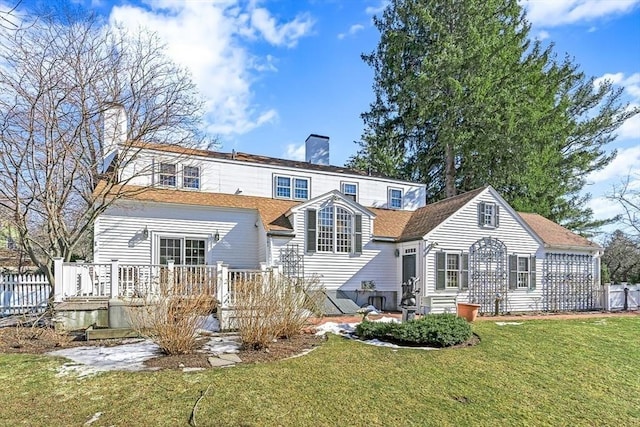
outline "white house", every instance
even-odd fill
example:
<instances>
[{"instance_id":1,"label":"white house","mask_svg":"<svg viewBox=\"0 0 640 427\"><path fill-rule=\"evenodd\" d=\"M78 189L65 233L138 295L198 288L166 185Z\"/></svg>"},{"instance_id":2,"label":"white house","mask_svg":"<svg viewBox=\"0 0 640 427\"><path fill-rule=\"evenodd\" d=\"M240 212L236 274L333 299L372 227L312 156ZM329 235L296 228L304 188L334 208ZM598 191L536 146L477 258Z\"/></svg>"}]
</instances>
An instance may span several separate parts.
<instances>
[{"instance_id":1,"label":"white house","mask_svg":"<svg viewBox=\"0 0 640 427\"><path fill-rule=\"evenodd\" d=\"M413 277L418 277L418 303L423 311L454 311L456 300L481 303L483 312L493 311L497 303L501 312L544 310L587 309L597 307L601 247L536 214L516 213L492 187L485 187L434 203L427 203L424 185L329 165L329 138L312 134L307 140L307 162L301 162L233 152L227 153L144 144L134 160L119 172L128 188L141 190L117 202L96 220L94 230L94 263L107 263L115 259L131 264L165 264L170 260L179 265L212 265L221 262L233 269L258 269L261 265L278 266L288 275L318 277L328 291L329 312L351 312L368 302L392 311L399 308L402 283ZM136 171L146 169L152 173L136 175Z\"/></svg>"}]
</instances>

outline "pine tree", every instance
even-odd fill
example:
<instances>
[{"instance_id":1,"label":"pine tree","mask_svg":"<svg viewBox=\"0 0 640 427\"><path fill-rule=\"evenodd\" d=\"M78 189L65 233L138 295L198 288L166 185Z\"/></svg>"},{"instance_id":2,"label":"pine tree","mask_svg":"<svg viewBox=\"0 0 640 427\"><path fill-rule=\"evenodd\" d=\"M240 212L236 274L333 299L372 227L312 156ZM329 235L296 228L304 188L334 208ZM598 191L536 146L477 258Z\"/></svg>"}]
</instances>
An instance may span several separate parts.
<instances>
[{"instance_id":1,"label":"pine tree","mask_svg":"<svg viewBox=\"0 0 640 427\"><path fill-rule=\"evenodd\" d=\"M374 70L374 100L369 110L362 115L365 126L358 153L350 161L350 166L426 183L428 200L433 201L488 184L492 185L517 209L538 213L582 232L601 223L592 220L592 212L584 206L587 196L581 194L588 174L607 165L616 153L606 153L605 146L615 138L614 130L639 110L628 110L620 101L621 92L608 83L595 87L593 78L587 78L569 58L557 60L552 45L545 47L529 38L530 26L517 0L393 0L381 16L373 19L381 35L377 50L362 57Z\"/></svg>"}]
</instances>

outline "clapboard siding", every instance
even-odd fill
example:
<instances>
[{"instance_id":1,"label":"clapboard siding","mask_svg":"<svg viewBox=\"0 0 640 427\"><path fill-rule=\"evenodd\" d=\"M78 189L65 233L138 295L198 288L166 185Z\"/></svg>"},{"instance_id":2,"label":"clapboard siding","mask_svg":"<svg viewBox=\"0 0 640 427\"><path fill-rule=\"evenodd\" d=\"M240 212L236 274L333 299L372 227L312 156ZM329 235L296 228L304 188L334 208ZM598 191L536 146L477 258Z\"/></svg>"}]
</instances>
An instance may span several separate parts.
<instances>
[{"instance_id":1,"label":"clapboard siding","mask_svg":"<svg viewBox=\"0 0 640 427\"><path fill-rule=\"evenodd\" d=\"M509 292L507 306L510 311L525 311L535 310L539 305L542 294L541 286L542 262L544 255L541 242L521 223L520 217L513 214L511 208L487 189L447 219L426 236L427 241L438 244L430 250L425 258L423 274L425 278L424 295L453 295L463 302L468 301L468 293L454 290L436 291L435 287L436 253L441 251L462 252L469 252L471 246L477 241L486 237L498 239L506 245L508 254L531 255L536 255L536 277L537 285L535 290L514 290ZM499 228L482 228L478 226L478 206L479 202L494 202L500 207L499 220Z\"/></svg>"},{"instance_id":2,"label":"clapboard siding","mask_svg":"<svg viewBox=\"0 0 640 427\"><path fill-rule=\"evenodd\" d=\"M130 184L146 186L154 184L154 178L150 173L136 174L142 171L149 171L151 163L157 165L162 162L172 162L178 165L178 182L183 165L198 166L201 171L201 191L234 194L240 191L244 195L250 195L270 198L275 196L273 183L275 175L283 175L310 179L310 199L334 190L341 190L341 183L349 182L358 184L358 202L364 206L384 208L388 207L388 191L390 187L403 189L404 195L404 210L414 210L426 204L426 188L424 184L374 177L366 177L326 171L315 171L263 164L255 164L237 161L193 156L181 156L170 153L150 152L141 152L124 170L122 175L124 179L131 178Z\"/></svg>"},{"instance_id":3,"label":"clapboard siding","mask_svg":"<svg viewBox=\"0 0 640 427\"><path fill-rule=\"evenodd\" d=\"M362 232L363 252L358 254L317 252L312 254L304 254L304 267L306 276L317 276L326 288L332 290L339 289L352 291L361 288L361 281L368 280L374 281L376 285L376 290L397 291L398 259L394 255L396 244L372 241L372 221L368 215L362 214ZM292 224L295 230L295 238L272 238L271 251L272 258L277 264L280 256L280 249L288 244L297 245L303 253L305 249L305 221L304 210L292 214ZM308 208L319 209L328 200L319 200ZM354 212L349 206L339 200L332 202Z\"/></svg>"},{"instance_id":4,"label":"clapboard siding","mask_svg":"<svg viewBox=\"0 0 640 427\"><path fill-rule=\"evenodd\" d=\"M97 222L95 232L96 262L107 262L115 258L127 263L157 263L157 246L160 237L188 237L206 239L208 248L207 263L223 261L232 268L257 268L259 264L259 230L255 225L258 220L257 213L251 210L208 208L145 203L133 205L127 202L121 202L118 207L113 207L103 214ZM149 238L145 239L141 236L146 225L150 233ZM214 243L214 236L217 231L220 236L220 241Z\"/></svg>"}]
</instances>

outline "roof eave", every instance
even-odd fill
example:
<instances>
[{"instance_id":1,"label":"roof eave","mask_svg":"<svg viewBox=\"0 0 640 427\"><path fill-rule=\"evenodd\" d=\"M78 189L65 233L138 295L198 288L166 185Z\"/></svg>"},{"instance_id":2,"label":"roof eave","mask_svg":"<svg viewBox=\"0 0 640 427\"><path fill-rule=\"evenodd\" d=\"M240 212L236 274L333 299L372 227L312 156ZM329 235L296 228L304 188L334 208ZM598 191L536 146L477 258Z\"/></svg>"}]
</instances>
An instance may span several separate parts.
<instances>
[{"instance_id":1,"label":"roof eave","mask_svg":"<svg viewBox=\"0 0 640 427\"><path fill-rule=\"evenodd\" d=\"M578 250L582 251L586 250L595 251L600 251L604 249L601 246L597 245L590 246L570 245L558 245L545 243L544 245L545 249L549 249L572 250Z\"/></svg>"}]
</instances>

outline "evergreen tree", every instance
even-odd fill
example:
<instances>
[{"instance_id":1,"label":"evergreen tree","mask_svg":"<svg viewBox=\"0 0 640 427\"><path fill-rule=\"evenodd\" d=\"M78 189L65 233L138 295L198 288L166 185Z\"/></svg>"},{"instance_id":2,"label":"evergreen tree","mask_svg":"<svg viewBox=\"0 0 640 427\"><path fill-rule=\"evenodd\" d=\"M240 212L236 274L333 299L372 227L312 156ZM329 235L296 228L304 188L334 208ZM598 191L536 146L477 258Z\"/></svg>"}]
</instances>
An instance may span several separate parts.
<instances>
[{"instance_id":1,"label":"evergreen tree","mask_svg":"<svg viewBox=\"0 0 640 427\"><path fill-rule=\"evenodd\" d=\"M593 78L587 78L569 58L558 61L551 46L545 47L529 38L530 26L521 7L516 0L392 0L381 16L373 19L382 36L376 50L362 59L374 69L374 100L369 110L362 115L365 125L359 151L350 161L350 166L426 183L428 200L433 201L488 184L494 186L516 209L535 212L577 230L584 231L601 224L592 220L592 212L584 206L589 197L580 194L588 174L607 165L616 153L605 153L605 146L614 139L616 129L638 110L627 111L620 101L621 92L608 83L595 87Z\"/></svg>"}]
</instances>

